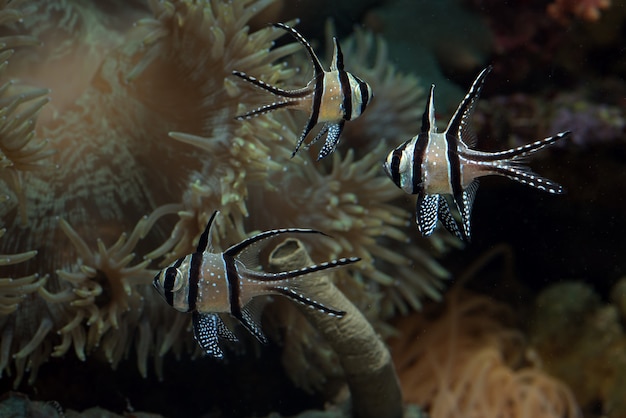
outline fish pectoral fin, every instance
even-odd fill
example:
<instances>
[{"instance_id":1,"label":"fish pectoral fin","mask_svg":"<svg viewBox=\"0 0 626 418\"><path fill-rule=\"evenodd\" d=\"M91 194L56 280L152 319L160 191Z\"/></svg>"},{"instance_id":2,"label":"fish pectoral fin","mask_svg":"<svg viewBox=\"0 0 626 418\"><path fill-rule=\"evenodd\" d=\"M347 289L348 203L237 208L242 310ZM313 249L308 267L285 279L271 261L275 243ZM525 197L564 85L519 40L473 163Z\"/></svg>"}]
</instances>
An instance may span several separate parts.
<instances>
[{"instance_id":1,"label":"fish pectoral fin","mask_svg":"<svg viewBox=\"0 0 626 418\"><path fill-rule=\"evenodd\" d=\"M342 120L337 123L329 124L327 136L325 142L320 151L318 155L317 160L318 161L324 158L334 151L339 141L345 122L345 120Z\"/></svg>"},{"instance_id":2,"label":"fish pectoral fin","mask_svg":"<svg viewBox=\"0 0 626 418\"><path fill-rule=\"evenodd\" d=\"M261 321L262 312L265 306L271 299L267 297L260 296L253 299L241 309L241 316L237 318L247 330L255 336L257 340L263 344L267 344L268 341L262 330Z\"/></svg>"},{"instance_id":3,"label":"fish pectoral fin","mask_svg":"<svg viewBox=\"0 0 626 418\"><path fill-rule=\"evenodd\" d=\"M205 353L215 358L222 359L224 355L219 345L219 324L221 320L217 314L213 313L200 313L194 310L192 317L194 337Z\"/></svg>"},{"instance_id":4,"label":"fish pectoral fin","mask_svg":"<svg viewBox=\"0 0 626 418\"><path fill-rule=\"evenodd\" d=\"M430 194L419 193L417 199L416 220L420 233L424 236L430 236L433 232L436 226L438 218L439 210L440 195L436 194Z\"/></svg>"},{"instance_id":5,"label":"fish pectoral fin","mask_svg":"<svg viewBox=\"0 0 626 418\"><path fill-rule=\"evenodd\" d=\"M299 289L295 289L291 286L275 286L271 289L277 293L310 308L316 309L324 313L333 316L342 317L347 313L344 311L338 310L328 306L304 295L306 293L298 290L302 290L302 286L299 286Z\"/></svg>"}]
</instances>

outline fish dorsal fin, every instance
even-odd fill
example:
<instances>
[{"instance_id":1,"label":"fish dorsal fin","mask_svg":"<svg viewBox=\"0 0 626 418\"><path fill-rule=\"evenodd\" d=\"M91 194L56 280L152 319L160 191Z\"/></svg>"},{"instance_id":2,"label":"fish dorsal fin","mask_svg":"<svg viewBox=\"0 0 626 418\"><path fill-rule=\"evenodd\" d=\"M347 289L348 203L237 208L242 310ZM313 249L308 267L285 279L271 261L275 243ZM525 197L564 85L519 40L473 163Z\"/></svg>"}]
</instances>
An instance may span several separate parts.
<instances>
[{"instance_id":1,"label":"fish dorsal fin","mask_svg":"<svg viewBox=\"0 0 626 418\"><path fill-rule=\"evenodd\" d=\"M333 37L334 48L333 53L333 59L331 63L330 70L333 71L344 71L343 54L341 48L338 41L336 37Z\"/></svg>"},{"instance_id":2,"label":"fish dorsal fin","mask_svg":"<svg viewBox=\"0 0 626 418\"><path fill-rule=\"evenodd\" d=\"M207 251L213 253L212 238L212 230L215 218L219 213L219 211L214 211L209 220L205 228L204 232L200 236L196 250L196 252L201 253Z\"/></svg>"},{"instance_id":3,"label":"fish dorsal fin","mask_svg":"<svg viewBox=\"0 0 626 418\"><path fill-rule=\"evenodd\" d=\"M314 67L314 73L316 78L325 72L317 56L311 46L305 38L298 32L293 28L285 24L281 23L274 23L273 26L284 30L288 32L299 42L304 46L308 53L310 57Z\"/></svg>"},{"instance_id":4,"label":"fish dorsal fin","mask_svg":"<svg viewBox=\"0 0 626 418\"><path fill-rule=\"evenodd\" d=\"M446 129L445 133L452 135L456 137L469 147L475 146L476 140L476 136L471 129L470 124L470 119L473 111L478 100L486 77L493 67L489 66L481 71L475 80L464 98L459 105L455 113L451 119Z\"/></svg>"},{"instance_id":5,"label":"fish dorsal fin","mask_svg":"<svg viewBox=\"0 0 626 418\"><path fill-rule=\"evenodd\" d=\"M454 235L460 240L464 239L463 235L456 222L445 197L439 194L439 209L438 216L440 220L444 226L450 233Z\"/></svg>"},{"instance_id":6,"label":"fish dorsal fin","mask_svg":"<svg viewBox=\"0 0 626 418\"><path fill-rule=\"evenodd\" d=\"M435 85L433 83L430 89L426 107L422 118L422 122L421 133L436 133L437 131L436 123L435 119L434 100L433 98Z\"/></svg>"},{"instance_id":7,"label":"fish dorsal fin","mask_svg":"<svg viewBox=\"0 0 626 418\"><path fill-rule=\"evenodd\" d=\"M200 313L194 310L192 317L194 337L206 354L219 359L223 358L223 353L219 345L219 327L222 322L216 313Z\"/></svg>"},{"instance_id":8,"label":"fish dorsal fin","mask_svg":"<svg viewBox=\"0 0 626 418\"><path fill-rule=\"evenodd\" d=\"M323 234L322 232L311 229L295 228L286 228L284 229L276 229L262 232L246 239L241 242L230 247L223 253L227 256L232 257L239 261L241 261L246 268L253 269L260 265L259 255L263 244L265 244L267 240L275 236L288 233L319 234Z\"/></svg>"},{"instance_id":9,"label":"fish dorsal fin","mask_svg":"<svg viewBox=\"0 0 626 418\"><path fill-rule=\"evenodd\" d=\"M271 299L266 296L260 296L254 298L242 308L240 321L244 327L256 337L259 342L266 344L268 341L263 332L261 326L261 320L262 312L265 306Z\"/></svg>"},{"instance_id":10,"label":"fish dorsal fin","mask_svg":"<svg viewBox=\"0 0 626 418\"><path fill-rule=\"evenodd\" d=\"M439 195L435 194L427 194L423 193L418 193L416 213L416 220L420 233L424 236L430 236L433 232L437 224L439 209Z\"/></svg>"}]
</instances>

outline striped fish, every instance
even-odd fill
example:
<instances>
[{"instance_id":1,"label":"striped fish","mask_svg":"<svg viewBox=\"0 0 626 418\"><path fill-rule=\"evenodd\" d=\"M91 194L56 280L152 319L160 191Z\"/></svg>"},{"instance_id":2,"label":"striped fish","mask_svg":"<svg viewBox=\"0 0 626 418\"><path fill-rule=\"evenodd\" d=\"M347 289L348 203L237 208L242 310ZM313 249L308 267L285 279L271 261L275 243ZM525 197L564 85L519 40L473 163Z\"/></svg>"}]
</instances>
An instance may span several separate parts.
<instances>
[{"instance_id":1,"label":"striped fish","mask_svg":"<svg viewBox=\"0 0 626 418\"><path fill-rule=\"evenodd\" d=\"M267 299L260 296L276 294L286 296L292 300L333 316L341 317L346 313L327 306L307 296L306 275L357 262L359 258L344 258L285 272L273 273L258 271L259 255L263 244L270 238L285 234L324 234L316 230L295 228L271 230L260 233L232 246L222 253L214 253L211 243L212 226L218 212L214 212L200 238L195 252L179 259L156 275L153 282L154 287L170 306L181 312L191 312L195 339L207 354L217 358L223 358L223 353L219 345L219 340L238 341L231 327L233 317L237 320L262 343L268 342L260 327L261 310Z\"/></svg>"},{"instance_id":2,"label":"striped fish","mask_svg":"<svg viewBox=\"0 0 626 418\"><path fill-rule=\"evenodd\" d=\"M313 139L305 148L310 146L326 135L326 140L317 157L318 161L333 152L337 145L345 122L356 118L364 112L373 95L371 87L367 83L350 73L344 70L343 55L337 39L333 37L334 45L334 57L330 67L330 71L324 71L320 61L310 45L299 32L287 25L280 23L276 23L272 25L288 32L305 47L311 59L314 69L314 77L304 88L293 90L285 90L271 85L239 71L234 70L232 74L276 96L280 100L235 117L239 120L252 118L278 109L287 108L302 110L310 112L310 116L292 154L292 159L299 150L307 136L318 123L323 123L322 128Z\"/></svg>"},{"instance_id":3,"label":"striped fish","mask_svg":"<svg viewBox=\"0 0 626 418\"><path fill-rule=\"evenodd\" d=\"M396 185L408 193L417 195L416 221L420 232L425 236L431 235L439 219L446 229L462 240L470 240L470 217L475 196L478 186L478 177L490 175L500 175L549 193L560 194L564 192L563 188L556 183L533 173L529 168L521 164L525 157L567 136L570 132L564 132L526 145L500 152L483 152L469 148L475 145L476 137L470 128L470 119L487 75L492 68L488 67L479 74L465 97L460 104L443 134L437 132L433 99L434 85L431 86L425 111L422 120L421 133L401 145L389 153L384 165L384 170ZM450 195L462 220L462 228L458 227L445 195Z\"/></svg>"}]
</instances>

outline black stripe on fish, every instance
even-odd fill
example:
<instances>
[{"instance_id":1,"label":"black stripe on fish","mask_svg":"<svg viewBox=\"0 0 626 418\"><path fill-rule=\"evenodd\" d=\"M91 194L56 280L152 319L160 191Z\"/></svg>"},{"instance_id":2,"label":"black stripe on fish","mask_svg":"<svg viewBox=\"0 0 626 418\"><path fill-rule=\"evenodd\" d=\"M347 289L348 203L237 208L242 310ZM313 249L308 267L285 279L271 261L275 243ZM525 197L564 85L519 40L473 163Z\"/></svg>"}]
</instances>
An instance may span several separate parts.
<instances>
[{"instance_id":1,"label":"black stripe on fish","mask_svg":"<svg viewBox=\"0 0 626 418\"><path fill-rule=\"evenodd\" d=\"M171 306L173 306L173 294L172 290L173 290L177 274L178 274L178 269L174 267L170 267L166 269L164 282L163 283L163 293L165 297L166 302ZM157 277L155 280L158 280L158 274Z\"/></svg>"},{"instance_id":2,"label":"black stripe on fish","mask_svg":"<svg viewBox=\"0 0 626 418\"><path fill-rule=\"evenodd\" d=\"M359 79L358 77L354 76L358 83L360 91L360 98L361 100L360 111L359 115L364 113L365 110L367 106L369 98L369 90L366 83Z\"/></svg>"},{"instance_id":3,"label":"black stripe on fish","mask_svg":"<svg viewBox=\"0 0 626 418\"><path fill-rule=\"evenodd\" d=\"M404 150L410 141L406 141L402 146L395 149L392 153L392 158L391 163L389 168L392 180L398 187L402 187L401 183L400 170L400 165Z\"/></svg>"},{"instance_id":4,"label":"black stripe on fish","mask_svg":"<svg viewBox=\"0 0 626 418\"><path fill-rule=\"evenodd\" d=\"M240 282L238 273L236 268L234 256L224 253L222 256L225 268L225 276L229 291L229 300L231 312L232 315L243 323L242 307L240 301ZM247 324L243 324L247 327Z\"/></svg>"},{"instance_id":5,"label":"black stripe on fish","mask_svg":"<svg viewBox=\"0 0 626 418\"><path fill-rule=\"evenodd\" d=\"M446 162L448 167L449 179L453 197L459 212L462 216L462 232L465 237L467 237L469 222L463 215L467 213L463 191L461 169L461 162L458 153L458 140L456 136L447 134L445 136L447 145Z\"/></svg>"},{"instance_id":6,"label":"black stripe on fish","mask_svg":"<svg viewBox=\"0 0 626 418\"><path fill-rule=\"evenodd\" d=\"M203 257L203 253L197 252L193 254L192 253L189 271L188 284L188 296L187 294L188 311L194 311L196 307L198 295L198 291L200 276L200 271L202 264Z\"/></svg>"},{"instance_id":7,"label":"black stripe on fish","mask_svg":"<svg viewBox=\"0 0 626 418\"><path fill-rule=\"evenodd\" d=\"M350 120L352 115L352 92L349 77L347 72L340 70L339 73L339 80L342 93L343 101L343 111L344 113L343 118L346 120Z\"/></svg>"},{"instance_id":8,"label":"black stripe on fish","mask_svg":"<svg viewBox=\"0 0 626 418\"><path fill-rule=\"evenodd\" d=\"M412 161L410 162L412 165L412 194L423 193L422 168L422 164L424 160L428 141L430 141L430 137L429 133L422 133L417 136L414 146Z\"/></svg>"},{"instance_id":9,"label":"black stripe on fish","mask_svg":"<svg viewBox=\"0 0 626 418\"><path fill-rule=\"evenodd\" d=\"M292 158L295 156L302 144L306 137L313 128L318 122L319 114L321 106L322 96L324 92L324 75L322 74L316 78L313 98L312 111L306 126L305 127L292 154Z\"/></svg>"}]
</instances>

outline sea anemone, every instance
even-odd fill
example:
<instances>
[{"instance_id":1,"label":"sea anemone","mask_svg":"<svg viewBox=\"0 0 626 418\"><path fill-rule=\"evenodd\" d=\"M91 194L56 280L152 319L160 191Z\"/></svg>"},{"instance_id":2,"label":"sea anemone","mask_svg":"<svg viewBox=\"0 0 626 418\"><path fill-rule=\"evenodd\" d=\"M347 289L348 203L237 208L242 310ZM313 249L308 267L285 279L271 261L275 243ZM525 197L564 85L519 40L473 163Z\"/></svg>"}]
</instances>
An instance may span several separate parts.
<instances>
[{"instance_id":1,"label":"sea anemone","mask_svg":"<svg viewBox=\"0 0 626 418\"><path fill-rule=\"evenodd\" d=\"M134 29L122 19L113 26L105 11L79 3L62 6L49 2L32 3L24 13L11 7L25 7L20 1L3 5L7 47L40 44L36 39L22 34L41 20L48 22L36 31L47 40L45 50L15 56L6 68L26 79L41 83L51 80L37 70L49 61L52 66L83 64L76 58L86 51L100 50L99 60L85 84L71 83L71 92L52 85L51 100L59 102L35 125L36 116L47 101L47 89L18 90L10 80L0 90L5 117L2 140L4 178L8 180L3 192L12 197L3 204L2 217L7 231L2 250L33 256L4 270L7 280L23 277L47 277L46 288L29 294L28 309L7 312L2 322L3 344L6 359L15 353L16 385L21 379L27 364L33 373L49 355L62 356L74 345L74 351L82 360L90 350L102 350L114 365L136 344L142 356L137 360L144 374L147 354L172 346L175 332L150 334L147 324L166 315L168 322L181 323L162 304L152 303L148 254L151 246L155 257L173 249L186 250L191 242L178 246L175 238L191 239L196 230L166 239L177 211L185 219L185 204L196 189L198 176L213 190L204 210L219 208L236 221L245 215L246 179L258 179L279 166L271 161L267 144L281 140L271 128L259 129L253 135L249 127L232 121L239 105L258 105L254 96L241 94L227 77L234 68L264 74L273 82L290 76L293 71L272 63L295 50L289 45L269 50L278 33L268 28L250 34L246 22L271 1L214 2L201 5L190 1L150 2L153 17L141 20ZM187 135L210 135L212 156L168 137L168 133L184 128ZM8 59L13 51L6 49L2 56ZM11 367L8 361L2 362L3 371ZM103 41L105 28L112 33ZM155 339L162 349L154 350ZM104 43L115 45L98 49Z\"/></svg>"},{"instance_id":2,"label":"sea anemone","mask_svg":"<svg viewBox=\"0 0 626 418\"><path fill-rule=\"evenodd\" d=\"M405 401L418 404L433 418L464 416L485 418L494 417L579 417L580 413L572 393L565 385L525 360L524 355L527 345L521 332L504 324L504 319L511 316L508 307L487 297L471 293L458 286L448 291L445 311L438 316L430 317L422 312L401 318L395 323L402 337L389 340L391 349L403 389Z\"/></svg>"},{"instance_id":3,"label":"sea anemone","mask_svg":"<svg viewBox=\"0 0 626 418\"><path fill-rule=\"evenodd\" d=\"M51 356L63 356L73 351L80 360L99 355L115 366L135 349L139 372L146 377L148 357L153 356L159 374L165 353L198 350L188 330L189 316L172 311L149 285L157 268L192 251L210 213L219 208L223 215L215 246L236 242L258 229L281 227L313 227L334 236L310 246L314 260L350 255L363 257L362 269L338 276L337 283L380 329L386 329L383 321L399 309L417 308L423 295L438 297L445 271L411 239L410 210L394 204L400 193L385 177L379 164L386 149L377 136L391 137L408 134L414 113L407 102L394 99L399 91L380 92L381 101L399 105L398 124L383 130L375 118L388 118L380 108L355 131L367 139L367 147L346 151L354 141L349 140L327 165L314 163L306 153L289 160L296 136L292 116L286 111L242 122L234 120L236 113L262 105L266 97L231 78L232 70L237 69L276 85L298 85L297 70L281 62L302 48L297 43L273 46L282 31L266 27L251 33L247 23L272 0L212 1L171 0L147 2L149 7L133 2L126 6L113 2L110 9L84 2L34 2L26 8L20 1L8 5L25 8L23 13L4 7L8 46L39 45L30 34L35 33L46 43L14 56L6 68L13 76L47 88L19 90L9 81L1 91L5 114L14 116L5 154L13 163L3 166L5 177L19 180L0 185L0 192L10 196L0 211L7 235L0 243L0 252L17 255L1 270L7 284L20 282L20 295L12 289L0 318L1 342L0 370L15 371L16 386L29 368L31 383L39 366ZM378 60L363 74L381 87L398 80L379 42ZM68 65L82 74L64 91ZM373 39L362 34L360 48L363 58ZM315 330L301 327L295 333L310 333L293 341L315 338ZM125 19L111 19L118 7L129 7ZM422 93L408 75L411 97ZM449 243L434 239L438 251ZM280 312L288 316L297 315L293 309ZM303 386L317 387L304 377Z\"/></svg>"}]
</instances>

